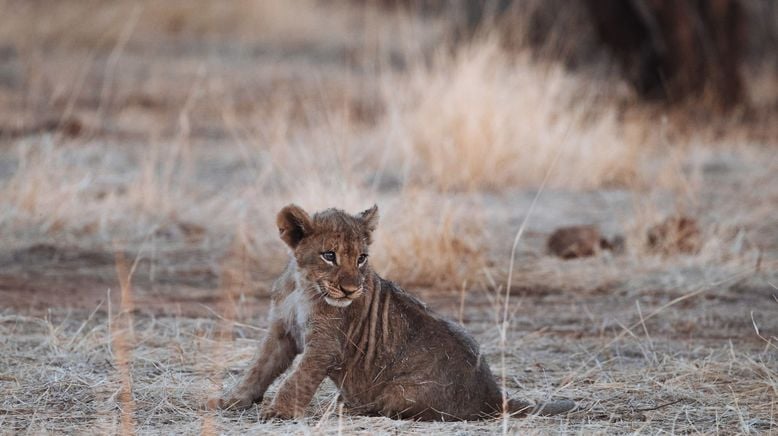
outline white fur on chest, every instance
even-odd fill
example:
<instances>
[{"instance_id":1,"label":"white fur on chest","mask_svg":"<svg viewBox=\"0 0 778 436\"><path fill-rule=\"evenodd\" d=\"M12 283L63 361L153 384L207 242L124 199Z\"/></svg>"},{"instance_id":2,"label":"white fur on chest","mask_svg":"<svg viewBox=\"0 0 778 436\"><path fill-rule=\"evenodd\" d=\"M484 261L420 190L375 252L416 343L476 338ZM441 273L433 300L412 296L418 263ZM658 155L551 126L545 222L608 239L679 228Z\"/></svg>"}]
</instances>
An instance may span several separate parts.
<instances>
[{"instance_id":1,"label":"white fur on chest","mask_svg":"<svg viewBox=\"0 0 778 436\"><path fill-rule=\"evenodd\" d=\"M278 306L273 315L278 319L283 320L288 332L292 334L301 350L305 348L305 334L310 316L311 304L303 286L299 273L295 273L295 288Z\"/></svg>"}]
</instances>

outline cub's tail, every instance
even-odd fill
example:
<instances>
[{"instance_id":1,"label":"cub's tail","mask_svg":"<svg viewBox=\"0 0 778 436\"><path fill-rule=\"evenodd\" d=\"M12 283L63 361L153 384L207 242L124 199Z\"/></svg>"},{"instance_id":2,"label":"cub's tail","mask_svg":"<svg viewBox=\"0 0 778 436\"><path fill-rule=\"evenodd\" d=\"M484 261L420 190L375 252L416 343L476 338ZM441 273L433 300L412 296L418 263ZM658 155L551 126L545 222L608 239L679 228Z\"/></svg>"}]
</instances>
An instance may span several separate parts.
<instances>
[{"instance_id":1,"label":"cub's tail","mask_svg":"<svg viewBox=\"0 0 778 436\"><path fill-rule=\"evenodd\" d=\"M544 403L532 404L525 401L513 399L508 399L508 405L509 413L518 417L525 416L529 414L543 416L550 416L568 413L574 411L577 407L576 403L571 400L561 400Z\"/></svg>"}]
</instances>

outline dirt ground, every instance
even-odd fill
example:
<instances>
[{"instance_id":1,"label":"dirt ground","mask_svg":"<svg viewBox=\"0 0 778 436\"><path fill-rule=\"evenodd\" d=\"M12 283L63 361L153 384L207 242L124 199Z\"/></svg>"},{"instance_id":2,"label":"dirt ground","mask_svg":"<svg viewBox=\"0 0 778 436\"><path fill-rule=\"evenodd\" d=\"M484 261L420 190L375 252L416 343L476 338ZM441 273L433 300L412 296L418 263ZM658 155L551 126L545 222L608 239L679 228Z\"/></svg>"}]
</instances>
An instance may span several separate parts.
<instances>
[{"instance_id":1,"label":"dirt ground","mask_svg":"<svg viewBox=\"0 0 778 436\"><path fill-rule=\"evenodd\" d=\"M775 329L775 274L755 273L742 265L683 265L648 268L624 262L596 260L573 266L611 275L609 280L592 276L593 288L586 285L564 289L526 287L511 292L510 317L504 367L510 394L540 400L555 397L574 398L583 409L563 418L532 418L508 421L508 432L767 432L775 431ZM500 420L474 423L417 423L353 416L338 408L334 386L325 383L310 408L310 418L296 423L259 423L256 410L243 413L224 412L214 415L202 410L202 400L236 381L242 366L252 357L266 322L268 298L249 294L232 295L224 290L175 283L162 292L134 285L133 311L116 315L122 304L117 282L89 280L96 269L89 264L74 265L79 274L53 274L48 278L35 278L41 273L10 273L11 265L3 263L3 350L0 365L4 392L2 426L5 432L116 432L125 429L121 414L131 409L132 429L142 433L184 433L211 431L222 433L267 432L321 433L350 432L376 433L423 432L492 433L503 430ZM496 374L503 370L499 325L500 298L494 291L468 289L462 300L449 292L416 290L434 309L462 322L479 341ZM128 347L132 401L120 401L127 379L122 377L115 347L127 317L132 321ZM633 270L614 273L621 266Z\"/></svg>"},{"instance_id":2,"label":"dirt ground","mask_svg":"<svg viewBox=\"0 0 778 436\"><path fill-rule=\"evenodd\" d=\"M677 126L671 110L639 107L618 80L571 72L495 48L490 39L450 50L439 21L368 8L355 10L337 2L241 2L219 11L186 3L118 2L105 7L71 1L48 7L38 2L0 2L10 13L0 24L0 166L0 433L292 434L695 433L778 433L778 161L769 113L757 108L758 118L736 113L716 121L718 128ZM382 218L371 257L378 272L419 296L433 309L463 323L512 395L537 401L570 397L581 407L568 416L459 423L419 423L353 415L339 405L335 387L327 381L318 392L304 421L260 423L257 408L244 412L208 412L203 400L232 385L253 355L266 326L270 286L287 259L273 223L277 209L291 201L313 210L334 205L354 212L377 202ZM545 240L559 226L595 224L606 237L624 236L626 250L566 261L548 254ZM700 243L694 252L654 252L646 244L647 229L669 216L693 216L700 226ZM778 101L778 86L754 79L751 91L762 101ZM503 308L507 307L506 336L502 338Z\"/></svg>"}]
</instances>

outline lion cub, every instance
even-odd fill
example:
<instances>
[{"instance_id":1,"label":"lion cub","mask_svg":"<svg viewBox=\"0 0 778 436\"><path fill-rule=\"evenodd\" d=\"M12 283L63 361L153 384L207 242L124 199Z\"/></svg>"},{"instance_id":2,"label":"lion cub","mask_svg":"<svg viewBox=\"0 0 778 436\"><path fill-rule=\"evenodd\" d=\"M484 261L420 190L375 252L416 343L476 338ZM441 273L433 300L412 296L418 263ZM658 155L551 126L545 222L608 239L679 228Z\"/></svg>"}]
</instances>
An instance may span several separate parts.
<instances>
[{"instance_id":1,"label":"lion cub","mask_svg":"<svg viewBox=\"0 0 778 436\"><path fill-rule=\"evenodd\" d=\"M293 255L285 271L275 284L272 298L271 323L258 357L235 388L223 397L209 401L212 408L247 408L262 400L268 386L291 365L297 354L302 354L298 364L281 385L271 405L262 411L262 419L302 417L317 388L327 376L339 387L341 396L348 407L358 413L417 420L476 420L500 415L504 409L515 416L530 413L549 415L571 411L576 405L568 400L533 406L524 401L510 400L504 406L502 394L476 342L460 327L439 317L418 300L391 282L381 278L370 268L368 250L378 219L377 206L354 216L333 208L311 215L299 207L289 204L276 217L281 239L291 248Z\"/></svg>"}]
</instances>

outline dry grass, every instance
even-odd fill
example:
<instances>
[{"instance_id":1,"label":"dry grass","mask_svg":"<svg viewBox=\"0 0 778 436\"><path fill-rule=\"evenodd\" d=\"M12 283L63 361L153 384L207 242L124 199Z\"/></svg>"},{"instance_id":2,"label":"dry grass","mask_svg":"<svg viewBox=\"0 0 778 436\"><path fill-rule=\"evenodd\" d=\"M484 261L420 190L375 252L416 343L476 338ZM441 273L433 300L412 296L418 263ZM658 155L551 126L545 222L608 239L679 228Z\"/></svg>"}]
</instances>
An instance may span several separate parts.
<instances>
[{"instance_id":1,"label":"dry grass","mask_svg":"<svg viewBox=\"0 0 778 436\"><path fill-rule=\"evenodd\" d=\"M578 189L586 189L635 183L640 159L639 144L626 142L617 125L613 109L594 111L591 105L594 96L581 91L581 83L557 65L535 65L524 55L512 58L501 51L497 40L485 40L465 47L452 56L439 56L430 67L420 66L386 85L390 115L390 130L404 132L398 144L415 164L415 176L421 183L432 184L443 190L498 190L513 186L537 186L554 159L559 158L550 180L550 186Z\"/></svg>"},{"instance_id":2,"label":"dry grass","mask_svg":"<svg viewBox=\"0 0 778 436\"><path fill-rule=\"evenodd\" d=\"M473 433L776 432L776 301L778 237L774 209L778 196L778 167L769 142L752 144L738 130L722 137L708 130L681 135L657 116L661 109L624 108L631 97L607 78L578 75L520 52L504 52L488 29L474 41L451 49L443 21L324 1L242 1L216 7L206 2L26 2L0 0L0 55L10 59L0 70L0 295L8 303L0 312L0 429L10 432L99 433ZM564 418L480 422L424 424L354 416L338 407L331 384L318 393L306 421L259 424L256 412L211 414L201 409L202 399L235 382L239 370L253 354L266 322L267 292L287 255L274 227L275 212L292 201L311 211L333 206L356 212L378 203L382 218L370 258L383 275L423 294L435 308L461 321L478 338L497 375L504 373L509 392L538 400L557 395L578 399L585 410ZM565 262L545 254L545 238L556 226L596 223L606 235L625 234L627 253ZM645 247L647 229L671 215L691 215L699 221L703 244L695 254L656 255ZM525 217L527 225L510 266L512 239ZM762 77L758 92L776 88ZM535 193L548 173L547 183L534 204Z\"/></svg>"},{"instance_id":3,"label":"dry grass","mask_svg":"<svg viewBox=\"0 0 778 436\"><path fill-rule=\"evenodd\" d=\"M4 0L2 4L9 14L5 19L1 35L4 39L33 43L40 48L49 49L65 46L72 48L112 47L122 38L121 33L133 13L141 14L133 31L135 39L144 40L148 34L153 37L165 32L174 37L216 39L227 37L242 42L259 42L271 44L295 45L308 42L322 34L321 23L324 18L330 25L328 36L335 43L344 43L352 34L336 30L349 28L342 5L335 4L324 7L313 0L296 0L290 3L279 0L257 1L239 0L227 7L218 7L211 2L176 0L160 3L151 1L103 3L99 1L68 1L47 5L46 13L41 14L41 5L26 1Z\"/></svg>"}]
</instances>

